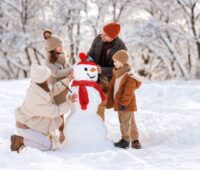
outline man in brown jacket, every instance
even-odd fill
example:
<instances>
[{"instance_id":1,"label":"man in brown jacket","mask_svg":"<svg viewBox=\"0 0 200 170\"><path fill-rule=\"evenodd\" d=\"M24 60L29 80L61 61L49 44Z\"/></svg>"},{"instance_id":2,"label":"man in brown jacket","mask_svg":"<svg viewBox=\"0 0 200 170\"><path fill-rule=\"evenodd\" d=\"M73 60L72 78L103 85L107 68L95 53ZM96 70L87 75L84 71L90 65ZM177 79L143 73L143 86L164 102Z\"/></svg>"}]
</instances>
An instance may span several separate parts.
<instances>
[{"instance_id":1,"label":"man in brown jacket","mask_svg":"<svg viewBox=\"0 0 200 170\"><path fill-rule=\"evenodd\" d=\"M134 91L140 87L141 83L131 70L130 66L128 64L128 55L127 51L123 50L121 50L114 54L113 58L115 67L113 70L113 76L110 82L110 87L108 95L108 97L106 105L107 108L114 108L114 110L118 112L118 115L120 124L120 128L122 136L122 139L114 144L117 147L123 148L125 149L129 147L131 141L131 144L132 148L140 149L141 145L138 139L138 132L134 116L134 112L137 111L136 102L136 97L134 93Z\"/></svg>"},{"instance_id":2,"label":"man in brown jacket","mask_svg":"<svg viewBox=\"0 0 200 170\"><path fill-rule=\"evenodd\" d=\"M99 83L104 93L107 93L108 89L108 85L110 80L112 77L112 71L114 66L113 63L112 57L117 51L122 50L122 49L127 50L127 49L124 43L118 36L120 32L120 25L116 23L109 23L103 27L103 33L98 35L94 40L88 53L88 56L91 57L98 67L99 77L98 83ZM99 107L97 113L104 121L105 104L106 103L102 103Z\"/></svg>"}]
</instances>

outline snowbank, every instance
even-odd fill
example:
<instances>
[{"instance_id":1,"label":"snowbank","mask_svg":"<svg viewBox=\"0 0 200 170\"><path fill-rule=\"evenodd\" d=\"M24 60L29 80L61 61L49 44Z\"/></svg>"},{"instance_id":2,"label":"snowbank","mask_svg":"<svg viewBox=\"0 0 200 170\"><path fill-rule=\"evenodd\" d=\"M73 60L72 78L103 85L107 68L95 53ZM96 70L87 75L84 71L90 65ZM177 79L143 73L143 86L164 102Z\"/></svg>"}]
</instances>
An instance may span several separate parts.
<instances>
[{"instance_id":1,"label":"snowbank","mask_svg":"<svg viewBox=\"0 0 200 170\"><path fill-rule=\"evenodd\" d=\"M130 170L176 170L199 170L200 168L200 119L200 81L178 82L156 82L146 83L137 91L138 111L136 114L137 123L140 131L140 139L144 149L138 150L131 149L127 150L118 149L108 145L104 150L95 150L88 152L81 152L67 148L54 152L42 152L35 149L27 148L23 150L20 154L10 152L9 148L10 142L9 143L10 135L15 132L14 121L14 110L23 100L26 88L30 80L23 80L19 81L1 81L0 84L0 170L16 170L20 169L39 170L63 169L72 170ZM106 110L106 124L109 133L108 136L110 141L117 141L120 137L119 125L116 113L112 110Z\"/></svg>"}]
</instances>

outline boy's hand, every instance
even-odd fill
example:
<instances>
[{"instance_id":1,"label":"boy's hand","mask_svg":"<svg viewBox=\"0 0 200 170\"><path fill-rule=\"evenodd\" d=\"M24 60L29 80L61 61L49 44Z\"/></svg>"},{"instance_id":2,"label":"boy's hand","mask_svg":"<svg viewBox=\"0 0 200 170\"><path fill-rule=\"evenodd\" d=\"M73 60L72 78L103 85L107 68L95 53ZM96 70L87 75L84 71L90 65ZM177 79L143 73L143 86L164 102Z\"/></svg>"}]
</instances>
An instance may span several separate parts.
<instances>
[{"instance_id":1,"label":"boy's hand","mask_svg":"<svg viewBox=\"0 0 200 170\"><path fill-rule=\"evenodd\" d=\"M76 94L72 94L70 97L70 101L73 103L78 101L75 99L77 99L77 95Z\"/></svg>"},{"instance_id":2,"label":"boy's hand","mask_svg":"<svg viewBox=\"0 0 200 170\"><path fill-rule=\"evenodd\" d=\"M126 107L122 105L119 105L119 110L122 111L126 110Z\"/></svg>"}]
</instances>

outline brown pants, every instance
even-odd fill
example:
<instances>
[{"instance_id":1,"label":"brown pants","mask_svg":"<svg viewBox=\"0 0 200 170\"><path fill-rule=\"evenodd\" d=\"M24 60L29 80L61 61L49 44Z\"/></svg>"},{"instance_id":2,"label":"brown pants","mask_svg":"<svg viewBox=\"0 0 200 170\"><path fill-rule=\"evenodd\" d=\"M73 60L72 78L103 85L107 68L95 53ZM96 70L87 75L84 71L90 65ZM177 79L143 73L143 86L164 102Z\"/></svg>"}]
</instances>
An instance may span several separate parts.
<instances>
[{"instance_id":1,"label":"brown pants","mask_svg":"<svg viewBox=\"0 0 200 170\"><path fill-rule=\"evenodd\" d=\"M135 121L135 117L133 112L127 112L119 111L118 114L120 125L121 134L123 139L127 141L131 141L138 140L139 135L138 132L137 126Z\"/></svg>"}]
</instances>

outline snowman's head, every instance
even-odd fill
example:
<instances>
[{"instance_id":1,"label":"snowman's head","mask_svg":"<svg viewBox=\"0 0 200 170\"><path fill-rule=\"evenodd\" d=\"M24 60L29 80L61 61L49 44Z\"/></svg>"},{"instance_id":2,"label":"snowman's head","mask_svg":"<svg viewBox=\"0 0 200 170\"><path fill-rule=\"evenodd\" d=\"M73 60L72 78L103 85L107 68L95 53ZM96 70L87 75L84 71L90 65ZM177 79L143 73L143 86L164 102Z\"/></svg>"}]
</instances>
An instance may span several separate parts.
<instances>
[{"instance_id":1,"label":"snowman's head","mask_svg":"<svg viewBox=\"0 0 200 170\"><path fill-rule=\"evenodd\" d=\"M79 56L81 60L79 63L75 64L73 68L74 72L74 80L81 80L94 81L96 82L98 78L98 75L97 66L94 62L88 61L87 60L87 55L83 53L80 53Z\"/></svg>"}]
</instances>

